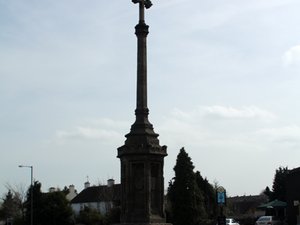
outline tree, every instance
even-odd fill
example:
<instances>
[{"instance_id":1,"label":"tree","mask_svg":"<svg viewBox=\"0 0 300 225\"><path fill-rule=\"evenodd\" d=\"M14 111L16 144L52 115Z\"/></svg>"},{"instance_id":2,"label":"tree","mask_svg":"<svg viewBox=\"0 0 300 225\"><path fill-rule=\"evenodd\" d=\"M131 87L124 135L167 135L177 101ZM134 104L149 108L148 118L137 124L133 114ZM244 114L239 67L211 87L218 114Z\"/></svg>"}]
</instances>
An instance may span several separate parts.
<instances>
[{"instance_id":1,"label":"tree","mask_svg":"<svg viewBox=\"0 0 300 225\"><path fill-rule=\"evenodd\" d=\"M54 225L67 225L71 223L72 211L65 196L64 192L60 191L48 193L41 193L41 183L35 181L33 186L28 189L27 195L27 199L25 202L25 223L30 225L31 213L31 188L33 188L33 224Z\"/></svg>"},{"instance_id":2,"label":"tree","mask_svg":"<svg viewBox=\"0 0 300 225\"><path fill-rule=\"evenodd\" d=\"M198 170L195 174L196 178L196 182L203 196L204 200L204 207L207 217L206 219L216 219L217 211L218 210L216 200L216 191L214 187L210 184L206 178L204 180L200 173Z\"/></svg>"},{"instance_id":3,"label":"tree","mask_svg":"<svg viewBox=\"0 0 300 225\"><path fill-rule=\"evenodd\" d=\"M23 204L26 198L26 190L27 188L23 185L25 184L12 185L8 183L5 186L7 190L11 191L15 197L16 197L20 200L21 204Z\"/></svg>"},{"instance_id":4,"label":"tree","mask_svg":"<svg viewBox=\"0 0 300 225\"><path fill-rule=\"evenodd\" d=\"M57 192L44 193L42 197L42 209L40 217L40 223L44 225L67 225L71 223L72 210L66 197L64 193L60 191L55 191Z\"/></svg>"},{"instance_id":5,"label":"tree","mask_svg":"<svg viewBox=\"0 0 300 225\"><path fill-rule=\"evenodd\" d=\"M27 225L31 224L31 211L33 210L33 224L39 224L41 220L42 219L40 215L41 215L42 207L41 209L42 204L42 200L41 183L37 181L35 181L33 185L34 186L30 186L27 192L27 196L26 200L24 204L25 212L25 222ZM33 194L33 209L31 207L31 194Z\"/></svg>"},{"instance_id":6,"label":"tree","mask_svg":"<svg viewBox=\"0 0 300 225\"><path fill-rule=\"evenodd\" d=\"M84 206L83 210L81 210L76 220L78 223L82 223L88 225L102 225L104 223L104 219L98 211L94 209L92 209L86 206Z\"/></svg>"},{"instance_id":7,"label":"tree","mask_svg":"<svg viewBox=\"0 0 300 225\"><path fill-rule=\"evenodd\" d=\"M273 182L272 191L272 199L270 200L274 200L277 199L282 201L286 201L286 180L288 172L289 172L288 167L280 167L277 169L276 170Z\"/></svg>"},{"instance_id":8,"label":"tree","mask_svg":"<svg viewBox=\"0 0 300 225\"><path fill-rule=\"evenodd\" d=\"M18 197L17 195L13 194L13 193L10 189L3 199L3 201L2 205L0 209L0 214L2 219L9 219L7 218L17 219L21 218L21 210L20 205L21 201Z\"/></svg>"},{"instance_id":9,"label":"tree","mask_svg":"<svg viewBox=\"0 0 300 225\"><path fill-rule=\"evenodd\" d=\"M174 225L194 225L199 224L201 218L206 217L203 202L203 197L201 192L197 184L195 175L193 171L194 167L191 159L183 148L182 148L178 154L176 164L174 168L175 176L170 183L168 190L168 197L170 201L172 213L172 221Z\"/></svg>"},{"instance_id":10,"label":"tree","mask_svg":"<svg viewBox=\"0 0 300 225\"><path fill-rule=\"evenodd\" d=\"M267 186L263 192L262 193L268 197L269 201L271 201L273 194L269 187Z\"/></svg>"},{"instance_id":11,"label":"tree","mask_svg":"<svg viewBox=\"0 0 300 225\"><path fill-rule=\"evenodd\" d=\"M15 217L13 222L15 225L24 223L24 213L25 215L24 208L24 203L26 199L26 188L24 184L12 185L8 183L5 186L13 195L16 200L16 204L15 206L18 211L21 214L16 217Z\"/></svg>"}]
</instances>

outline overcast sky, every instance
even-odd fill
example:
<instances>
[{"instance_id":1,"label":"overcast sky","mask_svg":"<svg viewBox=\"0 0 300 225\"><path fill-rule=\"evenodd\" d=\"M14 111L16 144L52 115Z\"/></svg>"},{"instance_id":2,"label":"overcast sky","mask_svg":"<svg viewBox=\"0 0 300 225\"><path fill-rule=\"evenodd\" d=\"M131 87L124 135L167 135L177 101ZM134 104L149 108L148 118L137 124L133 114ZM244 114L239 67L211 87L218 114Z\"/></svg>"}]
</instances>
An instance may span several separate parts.
<instances>
[{"instance_id":1,"label":"overcast sky","mask_svg":"<svg viewBox=\"0 0 300 225\"><path fill-rule=\"evenodd\" d=\"M174 175L173 170L180 148L185 147L197 170L212 183L216 182L225 187L230 196L259 194L267 185L271 187L275 171L280 166L287 166L291 169L300 166L300 25L300 0L153 0L153 7L146 11L146 23L151 26L148 38L148 104L150 111L149 119L160 139L160 144L168 146L164 170L166 185ZM5 184L29 186L30 182L30 169L18 168L19 164L34 166L34 179L40 181L45 192L50 186L63 188L73 183L78 191L83 190L83 183L88 179L92 185L103 184L110 178L120 181L120 161L116 156L118 147L122 146L134 120L136 81L136 40L134 28L138 21L138 7L129 0L0 0L0 154L0 195L6 192Z\"/></svg>"}]
</instances>

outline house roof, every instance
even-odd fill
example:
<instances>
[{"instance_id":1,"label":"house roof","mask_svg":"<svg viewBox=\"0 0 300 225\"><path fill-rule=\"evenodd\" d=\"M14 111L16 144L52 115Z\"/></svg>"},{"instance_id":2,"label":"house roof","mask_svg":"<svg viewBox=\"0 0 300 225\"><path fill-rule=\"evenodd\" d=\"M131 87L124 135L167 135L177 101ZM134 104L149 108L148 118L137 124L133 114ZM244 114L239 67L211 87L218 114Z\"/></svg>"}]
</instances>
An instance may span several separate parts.
<instances>
[{"instance_id":1,"label":"house roof","mask_svg":"<svg viewBox=\"0 0 300 225\"><path fill-rule=\"evenodd\" d=\"M285 208L287 205L287 203L276 199L276 200L270 202L259 206L258 208Z\"/></svg>"},{"instance_id":2,"label":"house roof","mask_svg":"<svg viewBox=\"0 0 300 225\"><path fill-rule=\"evenodd\" d=\"M120 192L121 188L120 184L116 184L110 187L105 185L106 186L94 186L86 188L82 191L74 198L71 200L71 204L74 203L82 203L95 202L120 201Z\"/></svg>"}]
</instances>

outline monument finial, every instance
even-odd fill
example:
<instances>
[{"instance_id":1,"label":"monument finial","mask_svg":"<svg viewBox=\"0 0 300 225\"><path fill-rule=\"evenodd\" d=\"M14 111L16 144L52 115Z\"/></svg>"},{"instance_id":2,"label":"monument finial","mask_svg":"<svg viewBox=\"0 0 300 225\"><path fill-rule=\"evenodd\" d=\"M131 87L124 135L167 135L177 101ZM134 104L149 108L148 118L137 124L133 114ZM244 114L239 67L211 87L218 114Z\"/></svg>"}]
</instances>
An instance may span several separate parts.
<instances>
[{"instance_id":1,"label":"monument finial","mask_svg":"<svg viewBox=\"0 0 300 225\"><path fill-rule=\"evenodd\" d=\"M149 0L132 0L132 2L136 4L137 3L139 3L140 7L138 8L140 8L139 13L139 18L140 22L143 21L144 21L144 8L148 9L149 8L152 6L152 2Z\"/></svg>"},{"instance_id":2,"label":"monument finial","mask_svg":"<svg viewBox=\"0 0 300 225\"><path fill-rule=\"evenodd\" d=\"M144 7L148 8L147 9L151 7L152 6L152 2L149 0L132 0L132 2L136 4L136 3L140 3L144 5Z\"/></svg>"}]
</instances>

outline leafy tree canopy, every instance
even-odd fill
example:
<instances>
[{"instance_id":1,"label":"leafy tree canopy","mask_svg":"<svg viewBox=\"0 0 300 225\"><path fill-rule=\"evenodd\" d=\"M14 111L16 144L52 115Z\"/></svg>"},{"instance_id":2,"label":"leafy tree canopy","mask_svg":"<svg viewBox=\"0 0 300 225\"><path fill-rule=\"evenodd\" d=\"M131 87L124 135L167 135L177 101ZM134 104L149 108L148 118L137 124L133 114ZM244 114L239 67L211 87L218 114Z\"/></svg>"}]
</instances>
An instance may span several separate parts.
<instances>
[{"instance_id":1,"label":"leafy tree canopy","mask_svg":"<svg viewBox=\"0 0 300 225\"><path fill-rule=\"evenodd\" d=\"M43 194L42 201L43 210L41 212L41 219L42 219L41 223L44 225L66 225L71 223L72 209L71 209L64 193L60 191L55 192L47 193Z\"/></svg>"},{"instance_id":2,"label":"leafy tree canopy","mask_svg":"<svg viewBox=\"0 0 300 225\"><path fill-rule=\"evenodd\" d=\"M10 190L9 190L3 199L2 198L3 202L0 209L0 218L2 219L13 218L17 218L21 217L21 209L20 204L21 206L21 201L18 195L16 195Z\"/></svg>"},{"instance_id":3,"label":"leafy tree canopy","mask_svg":"<svg viewBox=\"0 0 300 225\"><path fill-rule=\"evenodd\" d=\"M82 223L88 225L102 225L104 224L104 220L102 216L97 210L90 208L86 206L85 206L83 210L81 210L79 215L76 219L77 222Z\"/></svg>"},{"instance_id":4,"label":"leafy tree canopy","mask_svg":"<svg viewBox=\"0 0 300 225\"><path fill-rule=\"evenodd\" d=\"M41 182L35 181L32 187L29 188L27 195L27 199L25 203L26 212L25 217L25 223L30 225L31 213L31 195L33 192L33 224L54 225L66 225L71 224L72 211L65 196L64 192L60 191L53 192L47 193L41 193Z\"/></svg>"}]
</instances>

